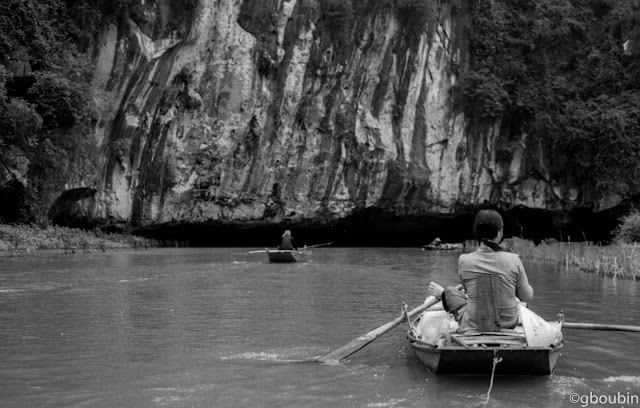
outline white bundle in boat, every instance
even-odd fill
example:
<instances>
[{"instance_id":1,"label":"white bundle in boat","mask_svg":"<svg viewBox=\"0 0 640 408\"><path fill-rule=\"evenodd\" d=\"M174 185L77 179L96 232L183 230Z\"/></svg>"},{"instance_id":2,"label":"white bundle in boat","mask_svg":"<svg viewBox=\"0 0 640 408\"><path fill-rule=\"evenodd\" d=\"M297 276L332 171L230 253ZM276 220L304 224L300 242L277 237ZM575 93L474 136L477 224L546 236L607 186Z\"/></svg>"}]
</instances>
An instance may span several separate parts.
<instances>
[{"instance_id":1,"label":"white bundle in boat","mask_svg":"<svg viewBox=\"0 0 640 408\"><path fill-rule=\"evenodd\" d=\"M431 345L443 346L446 342L450 341L451 325L451 316L445 310L426 310L422 315L416 329L416 334L419 339Z\"/></svg>"}]
</instances>

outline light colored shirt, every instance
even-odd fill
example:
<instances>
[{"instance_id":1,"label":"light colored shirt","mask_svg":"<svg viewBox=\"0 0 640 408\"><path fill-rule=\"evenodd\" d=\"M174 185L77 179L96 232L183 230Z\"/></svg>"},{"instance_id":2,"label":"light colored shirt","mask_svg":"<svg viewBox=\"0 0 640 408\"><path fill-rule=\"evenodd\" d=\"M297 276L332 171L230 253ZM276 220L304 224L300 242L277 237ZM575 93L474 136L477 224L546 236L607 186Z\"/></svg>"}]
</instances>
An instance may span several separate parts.
<instances>
[{"instance_id":1,"label":"light colored shirt","mask_svg":"<svg viewBox=\"0 0 640 408\"><path fill-rule=\"evenodd\" d=\"M529 283L522 263L518 255L503 251L495 251L483 244L477 250L471 253L460 255L458 265L458 272L468 296L467 305L460 320L460 332L477 330L476 312L477 308L477 274L490 274L499 275L501 284L500 303L500 328L512 328L516 326L518 318L517 311L517 297L526 303L533 298L533 289Z\"/></svg>"}]
</instances>

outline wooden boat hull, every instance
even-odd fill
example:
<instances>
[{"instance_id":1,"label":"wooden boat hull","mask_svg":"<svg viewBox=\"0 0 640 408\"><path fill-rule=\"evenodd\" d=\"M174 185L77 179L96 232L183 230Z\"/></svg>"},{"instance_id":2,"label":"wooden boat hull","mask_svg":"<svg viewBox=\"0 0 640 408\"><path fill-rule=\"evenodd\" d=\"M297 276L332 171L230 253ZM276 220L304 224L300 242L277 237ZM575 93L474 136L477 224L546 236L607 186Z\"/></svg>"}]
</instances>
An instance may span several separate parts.
<instances>
[{"instance_id":1,"label":"wooden boat hull","mask_svg":"<svg viewBox=\"0 0 640 408\"><path fill-rule=\"evenodd\" d=\"M267 249L268 258L270 262L275 263L290 263L297 262L296 258L292 250L271 250Z\"/></svg>"},{"instance_id":2,"label":"wooden boat hull","mask_svg":"<svg viewBox=\"0 0 640 408\"><path fill-rule=\"evenodd\" d=\"M554 348L530 348L476 347L468 349L461 346L454 346L438 348L434 348L410 342L416 356L425 367L436 374L491 375L495 353L503 360L496 365L495 375L551 375L558 361L562 345Z\"/></svg>"},{"instance_id":3,"label":"wooden boat hull","mask_svg":"<svg viewBox=\"0 0 640 408\"><path fill-rule=\"evenodd\" d=\"M558 362L563 345L560 323L548 323L521 304L518 310L523 323L514 329L489 333L461 334L456 332L458 326L452 316L444 311L440 303L426 311L413 321L407 337L416 357L427 369L436 374L491 375L495 357L502 359L496 364L495 375L550 375ZM527 331L533 331L536 336L527 339Z\"/></svg>"}]
</instances>

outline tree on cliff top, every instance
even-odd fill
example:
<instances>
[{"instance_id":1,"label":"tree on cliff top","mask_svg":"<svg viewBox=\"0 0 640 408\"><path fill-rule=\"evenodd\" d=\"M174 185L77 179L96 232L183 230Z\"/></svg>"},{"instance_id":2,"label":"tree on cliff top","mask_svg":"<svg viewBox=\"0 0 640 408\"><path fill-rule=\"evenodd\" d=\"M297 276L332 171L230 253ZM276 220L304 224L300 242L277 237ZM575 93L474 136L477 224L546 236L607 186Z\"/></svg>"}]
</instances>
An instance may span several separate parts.
<instances>
[{"instance_id":1,"label":"tree on cliff top","mask_svg":"<svg viewBox=\"0 0 640 408\"><path fill-rule=\"evenodd\" d=\"M552 176L555 180L574 179L586 186L631 196L640 193L640 52L627 53L623 46L640 27L640 3L630 0L480 0L471 4L472 24L469 34L471 66L462 83L467 112L491 122L500 117L515 118L526 125L520 130L530 132L550 147L555 171Z\"/></svg>"},{"instance_id":2,"label":"tree on cliff top","mask_svg":"<svg viewBox=\"0 0 640 408\"><path fill-rule=\"evenodd\" d=\"M3 197L8 195L19 201L20 214L8 217L0 212L0 220L15 222L45 222L46 207L62 189L67 179L67 171L81 160L90 160L85 156L89 129L91 102L89 88L92 75L91 59L75 46L87 28L81 25L84 20L98 22L105 17L92 8L92 3L105 5L112 2L48 0L6 0L0 6L0 54L6 57L0 61L0 160L0 189ZM18 161L28 162L28 172L19 176L11 169ZM20 191L16 191L16 186L21 186ZM128 3L123 0L116 3Z\"/></svg>"}]
</instances>

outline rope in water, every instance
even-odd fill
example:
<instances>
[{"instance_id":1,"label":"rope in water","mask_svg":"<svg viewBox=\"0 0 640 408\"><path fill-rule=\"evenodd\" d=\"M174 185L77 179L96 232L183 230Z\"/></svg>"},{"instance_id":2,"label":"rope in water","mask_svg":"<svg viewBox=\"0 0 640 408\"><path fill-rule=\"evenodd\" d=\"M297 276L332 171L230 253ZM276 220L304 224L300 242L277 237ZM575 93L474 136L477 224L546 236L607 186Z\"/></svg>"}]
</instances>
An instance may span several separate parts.
<instances>
[{"instance_id":1,"label":"rope in water","mask_svg":"<svg viewBox=\"0 0 640 408\"><path fill-rule=\"evenodd\" d=\"M492 389L494 380L496 365L502 361L502 357L498 357L498 350L494 350L494 354L492 372L490 382L490 386L487 393L485 402L485 406L489 401L490 397L490 393Z\"/></svg>"}]
</instances>

